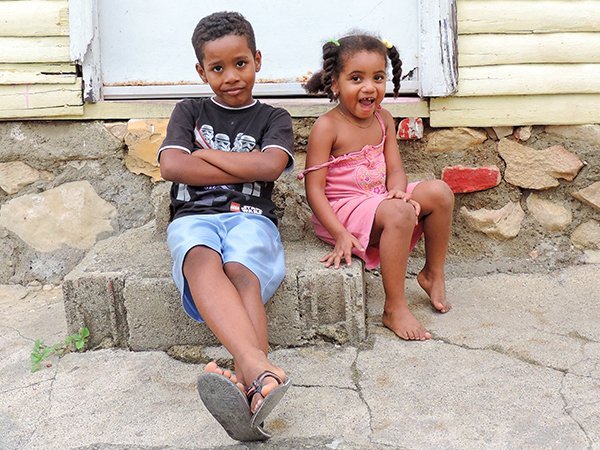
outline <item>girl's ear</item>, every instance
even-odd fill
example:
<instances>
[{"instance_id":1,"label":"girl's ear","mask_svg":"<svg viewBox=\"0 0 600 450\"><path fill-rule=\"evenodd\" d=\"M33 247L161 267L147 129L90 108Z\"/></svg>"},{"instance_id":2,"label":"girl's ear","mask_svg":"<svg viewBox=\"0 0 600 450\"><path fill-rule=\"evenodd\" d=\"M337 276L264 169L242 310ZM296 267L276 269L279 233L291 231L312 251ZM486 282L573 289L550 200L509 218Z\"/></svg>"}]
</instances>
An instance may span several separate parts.
<instances>
[{"instance_id":1,"label":"girl's ear","mask_svg":"<svg viewBox=\"0 0 600 450\"><path fill-rule=\"evenodd\" d=\"M254 57L255 61L255 72L259 72L261 67L262 57L260 50L257 50Z\"/></svg>"},{"instance_id":2,"label":"girl's ear","mask_svg":"<svg viewBox=\"0 0 600 450\"><path fill-rule=\"evenodd\" d=\"M331 88L333 94L334 92L334 96L337 97L339 96L339 89L338 85L337 80L336 78L332 78L332 81Z\"/></svg>"},{"instance_id":3,"label":"girl's ear","mask_svg":"<svg viewBox=\"0 0 600 450\"><path fill-rule=\"evenodd\" d=\"M205 72L203 68L200 63L196 63L195 66L195 68L196 70L203 82L208 83Z\"/></svg>"}]
</instances>

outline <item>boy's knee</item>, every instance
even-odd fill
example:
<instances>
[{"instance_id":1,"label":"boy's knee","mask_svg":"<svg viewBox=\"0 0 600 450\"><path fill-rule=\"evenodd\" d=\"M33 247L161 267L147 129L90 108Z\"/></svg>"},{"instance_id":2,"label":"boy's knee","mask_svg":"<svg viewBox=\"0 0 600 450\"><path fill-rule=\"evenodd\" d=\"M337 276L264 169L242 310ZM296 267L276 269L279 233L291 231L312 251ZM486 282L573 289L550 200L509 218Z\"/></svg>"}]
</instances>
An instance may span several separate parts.
<instances>
[{"instance_id":1,"label":"boy's knee","mask_svg":"<svg viewBox=\"0 0 600 450\"><path fill-rule=\"evenodd\" d=\"M247 285L251 283L257 283L258 279L252 271L242 264L237 262L228 262L223 266L225 273L227 276L235 286L242 286Z\"/></svg>"}]
</instances>

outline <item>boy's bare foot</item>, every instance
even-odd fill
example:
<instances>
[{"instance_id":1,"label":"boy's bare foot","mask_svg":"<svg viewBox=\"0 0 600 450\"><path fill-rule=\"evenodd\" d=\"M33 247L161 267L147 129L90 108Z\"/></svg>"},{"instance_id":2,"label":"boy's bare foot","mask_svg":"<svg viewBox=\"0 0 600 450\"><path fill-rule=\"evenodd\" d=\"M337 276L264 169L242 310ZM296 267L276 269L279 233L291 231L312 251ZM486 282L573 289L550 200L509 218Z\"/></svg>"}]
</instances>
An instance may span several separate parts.
<instances>
[{"instance_id":1,"label":"boy's bare foot","mask_svg":"<svg viewBox=\"0 0 600 450\"><path fill-rule=\"evenodd\" d=\"M424 268L417 276L417 281L422 288L428 295L434 308L441 313L446 313L452 308L451 304L447 301L446 296L445 281L443 273L441 277L431 277Z\"/></svg>"},{"instance_id":2,"label":"boy's bare foot","mask_svg":"<svg viewBox=\"0 0 600 450\"><path fill-rule=\"evenodd\" d=\"M431 335L413 315L407 307L403 307L391 312L383 312L382 319L383 324L401 338L407 340L419 340L421 341L430 339Z\"/></svg>"},{"instance_id":3,"label":"boy's bare foot","mask_svg":"<svg viewBox=\"0 0 600 450\"><path fill-rule=\"evenodd\" d=\"M210 361L204 368L204 372L210 372L219 374L229 378L242 392L246 392L243 384L239 382L235 374L225 369L221 369L214 361Z\"/></svg>"},{"instance_id":4,"label":"boy's bare foot","mask_svg":"<svg viewBox=\"0 0 600 450\"><path fill-rule=\"evenodd\" d=\"M261 384L260 392L256 392L252 397L250 407L252 413L256 412L256 411L265 398L276 388L280 385L279 381L275 378L271 376L264 376L262 381L256 380L266 371L272 372L279 377L282 383L286 383L287 377L284 371L278 367L271 365L260 370L253 375L249 382L248 388L251 388L251 383L255 380Z\"/></svg>"}]
</instances>

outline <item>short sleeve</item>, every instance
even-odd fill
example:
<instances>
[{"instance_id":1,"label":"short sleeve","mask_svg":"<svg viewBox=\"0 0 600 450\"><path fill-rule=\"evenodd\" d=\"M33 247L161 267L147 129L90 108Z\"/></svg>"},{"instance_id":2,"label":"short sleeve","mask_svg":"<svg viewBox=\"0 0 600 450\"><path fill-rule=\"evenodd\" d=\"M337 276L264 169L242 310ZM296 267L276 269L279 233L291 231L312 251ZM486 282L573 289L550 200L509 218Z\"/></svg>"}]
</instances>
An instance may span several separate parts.
<instances>
[{"instance_id":1,"label":"short sleeve","mask_svg":"<svg viewBox=\"0 0 600 450\"><path fill-rule=\"evenodd\" d=\"M161 152L168 148L177 148L190 153L194 150L194 142L195 116L192 103L188 100L182 100L176 104L169 121L165 138L157 153L157 160L159 160Z\"/></svg>"},{"instance_id":2,"label":"short sleeve","mask_svg":"<svg viewBox=\"0 0 600 450\"><path fill-rule=\"evenodd\" d=\"M292 122L290 114L285 110L281 108L274 108L269 119L262 141L262 150L275 147L279 148L287 153L289 158L286 166L286 170L292 167L294 163L294 143Z\"/></svg>"}]
</instances>

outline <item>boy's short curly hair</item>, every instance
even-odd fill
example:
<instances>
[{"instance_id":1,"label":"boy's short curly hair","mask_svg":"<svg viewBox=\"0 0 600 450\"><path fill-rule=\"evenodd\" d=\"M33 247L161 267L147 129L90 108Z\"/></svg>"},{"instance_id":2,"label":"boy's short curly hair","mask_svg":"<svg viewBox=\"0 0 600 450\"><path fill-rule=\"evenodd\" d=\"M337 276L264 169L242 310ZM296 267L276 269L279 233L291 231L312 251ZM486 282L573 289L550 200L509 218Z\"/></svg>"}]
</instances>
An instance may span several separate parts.
<instances>
[{"instance_id":1,"label":"boy's short curly hair","mask_svg":"<svg viewBox=\"0 0 600 450\"><path fill-rule=\"evenodd\" d=\"M246 37L250 49L254 55L256 51L255 35L252 26L244 16L237 12L230 12L224 11L214 13L201 19L198 23L192 35L192 44L199 63L202 65L204 56L203 48L206 43L228 35L234 35Z\"/></svg>"}]
</instances>

